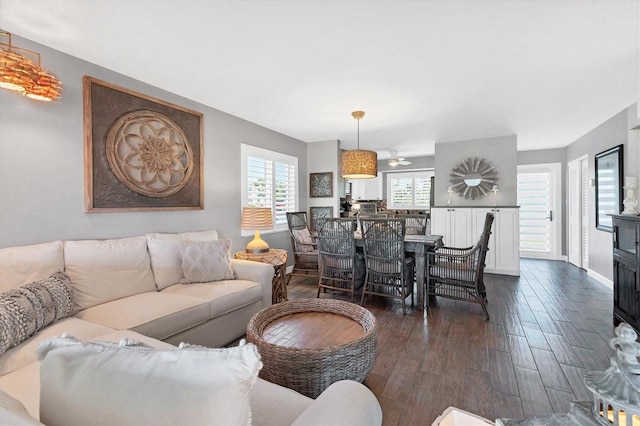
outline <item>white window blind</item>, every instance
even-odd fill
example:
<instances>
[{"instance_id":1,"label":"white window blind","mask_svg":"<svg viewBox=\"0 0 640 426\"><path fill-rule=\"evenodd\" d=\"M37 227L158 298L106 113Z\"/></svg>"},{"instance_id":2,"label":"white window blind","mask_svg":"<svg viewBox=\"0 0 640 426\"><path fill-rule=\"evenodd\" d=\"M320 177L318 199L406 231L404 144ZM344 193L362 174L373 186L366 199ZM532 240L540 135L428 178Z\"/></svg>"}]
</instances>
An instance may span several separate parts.
<instances>
[{"instance_id":1,"label":"white window blind","mask_svg":"<svg viewBox=\"0 0 640 426\"><path fill-rule=\"evenodd\" d=\"M272 208L274 219L274 230L287 229L286 212L298 210L297 182L298 158L249 145L241 144L242 167L242 190L243 196L242 207L259 207Z\"/></svg>"},{"instance_id":2,"label":"white window blind","mask_svg":"<svg viewBox=\"0 0 640 426\"><path fill-rule=\"evenodd\" d=\"M387 195L388 203L387 208L392 209L410 209L414 208L427 209L430 207L431 178L434 172L428 172L414 172L392 173L387 173Z\"/></svg>"}]
</instances>

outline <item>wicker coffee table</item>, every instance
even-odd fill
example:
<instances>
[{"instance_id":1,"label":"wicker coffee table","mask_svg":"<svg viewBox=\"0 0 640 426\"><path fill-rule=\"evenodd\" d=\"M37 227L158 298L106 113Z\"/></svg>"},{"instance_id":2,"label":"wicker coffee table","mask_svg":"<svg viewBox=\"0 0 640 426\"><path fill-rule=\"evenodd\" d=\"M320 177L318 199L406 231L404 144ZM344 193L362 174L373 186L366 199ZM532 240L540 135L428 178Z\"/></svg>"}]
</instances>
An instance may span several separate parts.
<instances>
[{"instance_id":1,"label":"wicker coffee table","mask_svg":"<svg viewBox=\"0 0 640 426\"><path fill-rule=\"evenodd\" d=\"M247 341L256 344L264 365L259 375L263 379L293 389L314 399L334 382L347 379L362 382L371 368L376 355L377 333L377 322L372 313L358 305L343 301L327 299L302 299L287 301L266 308L254 315L247 327Z\"/></svg>"}]
</instances>

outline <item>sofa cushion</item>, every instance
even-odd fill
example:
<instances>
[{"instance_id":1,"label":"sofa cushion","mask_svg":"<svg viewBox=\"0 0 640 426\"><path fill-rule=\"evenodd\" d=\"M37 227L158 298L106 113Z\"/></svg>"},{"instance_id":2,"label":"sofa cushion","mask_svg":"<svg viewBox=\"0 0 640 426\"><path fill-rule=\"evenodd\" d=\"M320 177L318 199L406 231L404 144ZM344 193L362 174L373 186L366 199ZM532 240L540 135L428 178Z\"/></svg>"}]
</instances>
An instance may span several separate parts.
<instances>
[{"instance_id":1,"label":"sofa cushion","mask_svg":"<svg viewBox=\"0 0 640 426\"><path fill-rule=\"evenodd\" d=\"M129 238L102 240L64 241L64 249L65 269L70 278L74 290L75 306L74 312L132 295L156 290L147 249L147 239L143 236Z\"/></svg>"},{"instance_id":2,"label":"sofa cushion","mask_svg":"<svg viewBox=\"0 0 640 426\"><path fill-rule=\"evenodd\" d=\"M257 349L253 344L222 349L182 346L172 350L157 350L131 340L124 340L117 344L102 342L80 342L70 337L47 340L40 346L38 353L41 363L41 377L40 420L46 424L174 424L251 425L250 391L262 365Z\"/></svg>"},{"instance_id":3,"label":"sofa cushion","mask_svg":"<svg viewBox=\"0 0 640 426\"><path fill-rule=\"evenodd\" d=\"M155 292L149 292L136 295L95 306L79 312L76 317L119 330L131 330L161 340L205 322L210 318L209 302L201 298L184 295L170 294Z\"/></svg>"},{"instance_id":4,"label":"sofa cushion","mask_svg":"<svg viewBox=\"0 0 640 426\"><path fill-rule=\"evenodd\" d=\"M183 241L180 246L180 252L182 259L182 265L183 277L180 281L181 284L213 282L213 281L228 280L235 278L230 263L230 257L231 239L222 240L205 242L195 242Z\"/></svg>"},{"instance_id":5,"label":"sofa cushion","mask_svg":"<svg viewBox=\"0 0 640 426\"><path fill-rule=\"evenodd\" d=\"M1 390L0 391L0 419L4 425L41 425L41 423L31 417L21 402Z\"/></svg>"},{"instance_id":6,"label":"sofa cushion","mask_svg":"<svg viewBox=\"0 0 640 426\"><path fill-rule=\"evenodd\" d=\"M168 294L183 295L193 297L197 297L209 301L210 309L210 318L215 318L232 311L256 302L262 300L263 296L262 285L257 282L245 280L227 280L208 283L196 283L185 285L178 284L164 289L161 293Z\"/></svg>"},{"instance_id":7,"label":"sofa cushion","mask_svg":"<svg viewBox=\"0 0 640 426\"><path fill-rule=\"evenodd\" d=\"M180 245L182 241L204 242L218 240L217 230L209 230L207 231L177 233L154 233L146 234L148 248L151 260L151 264L156 284L157 289L161 290L171 285L177 284L182 278L182 259L180 253Z\"/></svg>"},{"instance_id":8,"label":"sofa cushion","mask_svg":"<svg viewBox=\"0 0 640 426\"><path fill-rule=\"evenodd\" d=\"M29 348L29 363L9 373L0 375L0 389L20 401L32 417L39 420L40 380L40 364L37 358L37 345L44 340L62 335L65 329L57 328L55 333L50 333L46 337L39 340ZM91 323L73 318L68 318L60 322L67 322L67 330L73 330L74 335L79 338L80 333L84 335L83 340L118 342L123 338L134 339L152 347L163 349L171 349L176 347L129 330L116 331L94 324L92 330L78 324L82 323L91 325ZM59 322L37 334L40 336L51 328L55 328ZM0 424L4 425L3 419L0 415Z\"/></svg>"},{"instance_id":9,"label":"sofa cushion","mask_svg":"<svg viewBox=\"0 0 640 426\"><path fill-rule=\"evenodd\" d=\"M54 322L69 316L73 308L73 293L67 276L63 271L58 271L46 279L33 282L0 294L0 341L0 355L8 349L24 341L37 332Z\"/></svg>"},{"instance_id":10,"label":"sofa cushion","mask_svg":"<svg viewBox=\"0 0 640 426\"><path fill-rule=\"evenodd\" d=\"M0 293L27 283L46 278L52 274L64 268L63 252L61 240L47 243L25 246L13 247L0 249Z\"/></svg>"},{"instance_id":11,"label":"sofa cushion","mask_svg":"<svg viewBox=\"0 0 640 426\"><path fill-rule=\"evenodd\" d=\"M39 380L40 368L39 362L33 362L24 366L19 369L0 377L0 389L21 402L29 414L37 420L39 417L39 394L40 384ZM0 417L0 424L5 425L4 421ZM34 355L37 356L37 352L34 351Z\"/></svg>"},{"instance_id":12,"label":"sofa cushion","mask_svg":"<svg viewBox=\"0 0 640 426\"><path fill-rule=\"evenodd\" d=\"M0 358L0 376L15 370L37 360L35 351L40 342L49 338L61 335L65 332L69 332L81 339L91 339L114 331L113 329L94 323L86 321L74 317L70 317L61 320L50 325L20 344L7 350Z\"/></svg>"}]
</instances>

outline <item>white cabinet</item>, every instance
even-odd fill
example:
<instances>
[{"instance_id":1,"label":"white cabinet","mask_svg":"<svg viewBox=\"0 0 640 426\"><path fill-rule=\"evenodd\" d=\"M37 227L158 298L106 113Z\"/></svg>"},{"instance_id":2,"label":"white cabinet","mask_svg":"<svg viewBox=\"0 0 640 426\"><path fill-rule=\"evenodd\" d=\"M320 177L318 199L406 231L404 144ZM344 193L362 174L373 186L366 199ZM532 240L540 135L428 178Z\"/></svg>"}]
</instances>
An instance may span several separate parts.
<instances>
[{"instance_id":1,"label":"white cabinet","mask_svg":"<svg viewBox=\"0 0 640 426\"><path fill-rule=\"evenodd\" d=\"M443 236L444 245L455 247L468 247L474 244L476 240L473 233L472 209L455 207L439 208L431 208L431 233Z\"/></svg>"},{"instance_id":2,"label":"white cabinet","mask_svg":"<svg viewBox=\"0 0 640 426\"><path fill-rule=\"evenodd\" d=\"M520 275L519 234L519 209L508 207L497 207L495 208L473 208L474 233L479 237L483 230L486 213L490 212L494 214L494 221L492 227L492 233L489 239L489 250L487 254L485 272L510 275Z\"/></svg>"},{"instance_id":3,"label":"white cabinet","mask_svg":"<svg viewBox=\"0 0 640 426\"><path fill-rule=\"evenodd\" d=\"M453 207L432 207L431 212L431 234L442 235L445 245L455 247L470 247L478 241L483 230L486 213L490 212L494 213L494 222L492 226L492 234L489 239L489 249L486 260L485 272L509 275L520 275L519 234L519 209L514 207L481 208Z\"/></svg>"},{"instance_id":4,"label":"white cabinet","mask_svg":"<svg viewBox=\"0 0 640 426\"><path fill-rule=\"evenodd\" d=\"M352 200L377 200L382 199L382 179L380 173L376 178L366 179L353 179L348 181L351 182L351 196Z\"/></svg>"}]
</instances>

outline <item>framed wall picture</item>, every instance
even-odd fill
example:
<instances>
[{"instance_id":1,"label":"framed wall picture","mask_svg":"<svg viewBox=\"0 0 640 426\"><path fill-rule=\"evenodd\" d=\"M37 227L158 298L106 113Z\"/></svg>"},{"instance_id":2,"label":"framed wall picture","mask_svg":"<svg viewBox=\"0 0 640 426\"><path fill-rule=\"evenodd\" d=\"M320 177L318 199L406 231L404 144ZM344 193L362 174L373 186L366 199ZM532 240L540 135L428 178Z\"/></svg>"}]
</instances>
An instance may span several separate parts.
<instances>
[{"instance_id":1,"label":"framed wall picture","mask_svg":"<svg viewBox=\"0 0 640 426\"><path fill-rule=\"evenodd\" d=\"M153 211L158 210L203 210L202 133L202 113L129 90L85 75L83 80L84 86L85 183L85 212Z\"/></svg>"},{"instance_id":2,"label":"framed wall picture","mask_svg":"<svg viewBox=\"0 0 640 426\"><path fill-rule=\"evenodd\" d=\"M326 207L310 207L310 214L309 214L311 226L311 231L313 232L317 231L316 227L316 223L318 219L333 218L333 207L328 206Z\"/></svg>"},{"instance_id":3,"label":"framed wall picture","mask_svg":"<svg viewBox=\"0 0 640 426\"><path fill-rule=\"evenodd\" d=\"M310 196L311 198L326 197L333 197L333 172L324 172L322 173L310 173L310 182L309 180Z\"/></svg>"},{"instance_id":4,"label":"framed wall picture","mask_svg":"<svg viewBox=\"0 0 640 426\"><path fill-rule=\"evenodd\" d=\"M595 155L595 182L596 214L596 228L600 230L611 232L613 231L612 218L609 214L617 214L622 211L623 191L622 185L623 173L623 145L619 145Z\"/></svg>"}]
</instances>

